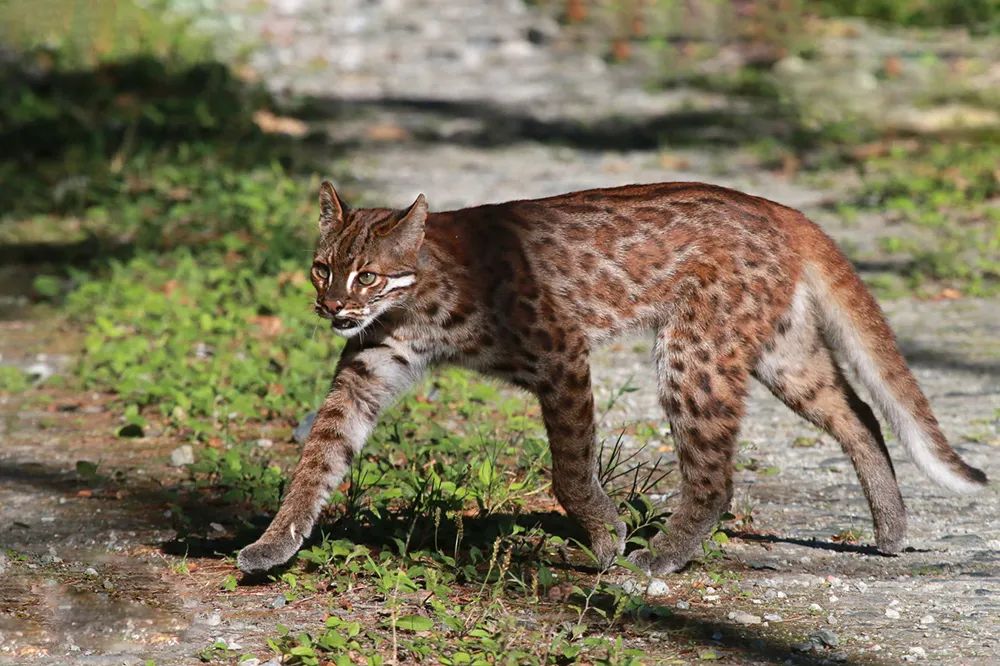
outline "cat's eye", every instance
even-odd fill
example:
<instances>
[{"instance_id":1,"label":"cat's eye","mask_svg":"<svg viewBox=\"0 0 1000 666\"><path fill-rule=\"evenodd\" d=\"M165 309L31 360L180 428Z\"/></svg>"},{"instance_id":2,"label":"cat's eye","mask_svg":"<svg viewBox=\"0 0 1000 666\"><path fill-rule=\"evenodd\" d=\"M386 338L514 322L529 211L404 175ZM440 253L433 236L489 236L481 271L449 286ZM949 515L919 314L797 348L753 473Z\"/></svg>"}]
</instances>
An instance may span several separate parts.
<instances>
[{"instance_id":1,"label":"cat's eye","mask_svg":"<svg viewBox=\"0 0 1000 666\"><path fill-rule=\"evenodd\" d=\"M319 280L324 281L328 279L330 275L330 270L325 264L315 263L312 269L313 273Z\"/></svg>"},{"instance_id":2,"label":"cat's eye","mask_svg":"<svg viewBox=\"0 0 1000 666\"><path fill-rule=\"evenodd\" d=\"M369 271L365 271L358 274L357 279L358 283L364 286L370 286L376 281L377 277L375 273Z\"/></svg>"}]
</instances>

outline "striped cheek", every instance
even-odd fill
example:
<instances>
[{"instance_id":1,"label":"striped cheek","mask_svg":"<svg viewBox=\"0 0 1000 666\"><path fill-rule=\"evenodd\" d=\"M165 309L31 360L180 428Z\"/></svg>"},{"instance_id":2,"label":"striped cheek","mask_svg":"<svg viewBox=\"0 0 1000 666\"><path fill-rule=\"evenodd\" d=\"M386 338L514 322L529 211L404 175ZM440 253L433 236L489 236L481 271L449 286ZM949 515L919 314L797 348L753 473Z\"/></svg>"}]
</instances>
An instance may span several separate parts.
<instances>
[{"instance_id":1,"label":"striped cheek","mask_svg":"<svg viewBox=\"0 0 1000 666\"><path fill-rule=\"evenodd\" d=\"M394 291L408 287L415 283L417 277L412 273L407 273L387 277L385 282L379 293L380 296L383 296Z\"/></svg>"}]
</instances>

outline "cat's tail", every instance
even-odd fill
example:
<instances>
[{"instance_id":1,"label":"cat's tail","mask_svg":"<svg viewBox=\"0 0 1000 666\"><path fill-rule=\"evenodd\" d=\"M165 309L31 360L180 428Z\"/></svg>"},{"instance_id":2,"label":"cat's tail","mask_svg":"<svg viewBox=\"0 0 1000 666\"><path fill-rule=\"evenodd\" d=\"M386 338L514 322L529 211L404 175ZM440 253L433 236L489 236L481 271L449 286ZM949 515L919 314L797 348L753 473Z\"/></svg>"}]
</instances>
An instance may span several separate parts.
<instances>
[{"instance_id":1,"label":"cat's tail","mask_svg":"<svg viewBox=\"0 0 1000 666\"><path fill-rule=\"evenodd\" d=\"M879 410L908 451L915 464L937 484L954 492L969 493L982 489L988 482L984 472L965 463L945 438L926 398L900 352L893 333L877 303L847 259L827 236L817 229L818 234L805 249L806 260L804 276L819 311L826 338L842 362L849 366L867 389Z\"/></svg>"}]
</instances>

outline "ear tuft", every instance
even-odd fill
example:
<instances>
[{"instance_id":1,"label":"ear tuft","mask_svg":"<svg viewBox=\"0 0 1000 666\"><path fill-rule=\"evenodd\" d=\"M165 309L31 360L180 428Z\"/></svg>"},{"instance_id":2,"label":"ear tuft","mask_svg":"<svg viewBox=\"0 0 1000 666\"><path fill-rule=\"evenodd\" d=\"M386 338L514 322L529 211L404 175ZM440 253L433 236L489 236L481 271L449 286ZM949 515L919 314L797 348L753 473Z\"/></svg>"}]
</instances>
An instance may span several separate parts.
<instances>
[{"instance_id":1,"label":"ear tuft","mask_svg":"<svg viewBox=\"0 0 1000 666\"><path fill-rule=\"evenodd\" d=\"M320 213L319 224L321 231L325 231L343 224L345 216L349 209L348 207L339 196L334 187L329 181L324 180L320 186Z\"/></svg>"}]
</instances>

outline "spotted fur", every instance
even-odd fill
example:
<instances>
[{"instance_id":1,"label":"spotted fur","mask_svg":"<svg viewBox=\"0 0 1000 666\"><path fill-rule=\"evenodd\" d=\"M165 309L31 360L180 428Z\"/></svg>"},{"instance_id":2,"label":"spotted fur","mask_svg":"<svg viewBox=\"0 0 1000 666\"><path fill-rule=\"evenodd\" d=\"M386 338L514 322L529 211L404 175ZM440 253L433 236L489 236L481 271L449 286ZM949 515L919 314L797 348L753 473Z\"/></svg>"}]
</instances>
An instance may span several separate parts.
<instances>
[{"instance_id":1,"label":"spotted fur","mask_svg":"<svg viewBox=\"0 0 1000 666\"><path fill-rule=\"evenodd\" d=\"M660 400L673 429L681 475L681 497L667 530L630 559L657 574L683 567L730 501L732 464L750 376L754 376L797 413L837 438L854 465L873 514L878 548L898 552L905 539L905 510L877 419L848 383L842 366L855 373L922 470L950 490L973 491L987 483L984 473L965 464L947 443L878 306L834 243L800 213L764 199L700 183L672 183L603 189L432 214L421 194L408 210L350 209L327 182L321 188L320 236L312 273L318 313L349 339L279 512L263 537L240 553L238 563L244 571L263 571L290 560L312 529L329 491L341 480L373 427L380 411L433 365L458 364L506 380L537 395L552 452L554 494L565 509L587 529L593 551L607 563L623 550L624 525L598 480L589 356L592 346L637 329L658 330L654 353Z\"/></svg>"}]
</instances>

